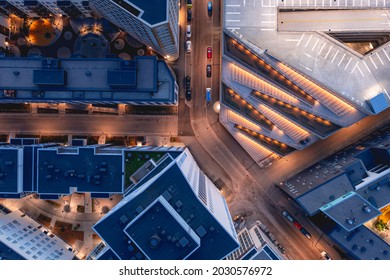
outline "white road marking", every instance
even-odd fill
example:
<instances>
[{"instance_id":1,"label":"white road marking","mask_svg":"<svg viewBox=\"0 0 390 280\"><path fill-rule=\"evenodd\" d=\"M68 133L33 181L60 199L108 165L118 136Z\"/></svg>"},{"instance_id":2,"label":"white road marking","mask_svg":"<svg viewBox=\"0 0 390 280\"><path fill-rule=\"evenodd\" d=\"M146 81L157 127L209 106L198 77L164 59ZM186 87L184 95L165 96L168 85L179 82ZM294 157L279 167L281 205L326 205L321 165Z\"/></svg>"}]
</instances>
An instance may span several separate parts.
<instances>
[{"instance_id":1,"label":"white road marking","mask_svg":"<svg viewBox=\"0 0 390 280\"><path fill-rule=\"evenodd\" d=\"M272 28L263 28L260 30L265 31L273 31L276 29Z\"/></svg>"},{"instance_id":2,"label":"white road marking","mask_svg":"<svg viewBox=\"0 0 390 280\"><path fill-rule=\"evenodd\" d=\"M389 56L383 48L382 50L383 52L389 61L390 61L390 57Z\"/></svg>"},{"instance_id":3,"label":"white road marking","mask_svg":"<svg viewBox=\"0 0 390 280\"><path fill-rule=\"evenodd\" d=\"M239 27L227 27L227 29L233 29L231 30L240 29L240 27Z\"/></svg>"},{"instance_id":4,"label":"white road marking","mask_svg":"<svg viewBox=\"0 0 390 280\"><path fill-rule=\"evenodd\" d=\"M376 65L371 56L369 56L370 59L375 68L378 69Z\"/></svg>"},{"instance_id":5,"label":"white road marking","mask_svg":"<svg viewBox=\"0 0 390 280\"><path fill-rule=\"evenodd\" d=\"M266 14L262 14L262 16L274 16L277 14L272 13L268 13Z\"/></svg>"},{"instance_id":6,"label":"white road marking","mask_svg":"<svg viewBox=\"0 0 390 280\"><path fill-rule=\"evenodd\" d=\"M310 71L312 71L310 68L300 63L298 64L300 65L306 69Z\"/></svg>"},{"instance_id":7,"label":"white road marking","mask_svg":"<svg viewBox=\"0 0 390 280\"><path fill-rule=\"evenodd\" d=\"M230 15L236 14L240 14L240 12L226 12L226 14L232 14Z\"/></svg>"},{"instance_id":8,"label":"white road marking","mask_svg":"<svg viewBox=\"0 0 390 280\"><path fill-rule=\"evenodd\" d=\"M333 47L334 46L331 46L326 55L324 58L325 60L327 58L329 54Z\"/></svg>"},{"instance_id":9,"label":"white road marking","mask_svg":"<svg viewBox=\"0 0 390 280\"><path fill-rule=\"evenodd\" d=\"M303 33L297 44L298 47L301 42L304 36L304 35Z\"/></svg>"},{"instance_id":10,"label":"white road marking","mask_svg":"<svg viewBox=\"0 0 390 280\"><path fill-rule=\"evenodd\" d=\"M381 63L382 63L383 66L384 64L384 63L380 57L378 53L376 53L376 55Z\"/></svg>"},{"instance_id":11,"label":"white road marking","mask_svg":"<svg viewBox=\"0 0 390 280\"><path fill-rule=\"evenodd\" d=\"M228 22L240 22L240 20L225 20Z\"/></svg>"},{"instance_id":12,"label":"white road marking","mask_svg":"<svg viewBox=\"0 0 390 280\"><path fill-rule=\"evenodd\" d=\"M319 40L318 38L312 49L312 52L318 43L319 41Z\"/></svg>"},{"instance_id":13,"label":"white road marking","mask_svg":"<svg viewBox=\"0 0 390 280\"><path fill-rule=\"evenodd\" d=\"M366 68L369 72L370 74L371 72L371 71L368 66L366 62L364 60L363 62Z\"/></svg>"},{"instance_id":14,"label":"white road marking","mask_svg":"<svg viewBox=\"0 0 390 280\"><path fill-rule=\"evenodd\" d=\"M332 60L331 59L332 64L334 60L339 52L339 51L338 49L334 56Z\"/></svg>"},{"instance_id":15,"label":"white road marking","mask_svg":"<svg viewBox=\"0 0 390 280\"><path fill-rule=\"evenodd\" d=\"M354 73L355 69L358 67L359 61L357 61L351 72L351 74Z\"/></svg>"},{"instance_id":16,"label":"white road marking","mask_svg":"<svg viewBox=\"0 0 390 280\"><path fill-rule=\"evenodd\" d=\"M318 53L319 56L325 46L326 44L325 42L320 49Z\"/></svg>"},{"instance_id":17,"label":"white road marking","mask_svg":"<svg viewBox=\"0 0 390 280\"><path fill-rule=\"evenodd\" d=\"M339 67L341 63L346 55L347 54L343 54L343 55L337 66Z\"/></svg>"},{"instance_id":18,"label":"white road marking","mask_svg":"<svg viewBox=\"0 0 390 280\"><path fill-rule=\"evenodd\" d=\"M357 66L357 68L362 76L364 77L364 75L359 66Z\"/></svg>"},{"instance_id":19,"label":"white road marking","mask_svg":"<svg viewBox=\"0 0 390 280\"><path fill-rule=\"evenodd\" d=\"M311 35L305 45L305 49L306 48L310 41L313 36L314 35Z\"/></svg>"},{"instance_id":20,"label":"white road marking","mask_svg":"<svg viewBox=\"0 0 390 280\"><path fill-rule=\"evenodd\" d=\"M352 57L351 57L348 62L345 68L343 69L346 70L347 69L352 59Z\"/></svg>"},{"instance_id":21,"label":"white road marking","mask_svg":"<svg viewBox=\"0 0 390 280\"><path fill-rule=\"evenodd\" d=\"M241 5L235 5L231 4L230 6L229 4L225 6L230 7L241 7Z\"/></svg>"}]
</instances>

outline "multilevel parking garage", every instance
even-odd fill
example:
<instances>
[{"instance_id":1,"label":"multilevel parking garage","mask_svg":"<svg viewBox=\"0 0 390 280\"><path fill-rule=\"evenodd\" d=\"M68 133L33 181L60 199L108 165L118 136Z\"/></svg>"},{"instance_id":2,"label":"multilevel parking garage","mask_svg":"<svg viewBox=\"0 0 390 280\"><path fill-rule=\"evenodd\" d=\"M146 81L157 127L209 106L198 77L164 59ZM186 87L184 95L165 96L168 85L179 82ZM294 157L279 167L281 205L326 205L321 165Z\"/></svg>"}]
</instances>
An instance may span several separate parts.
<instances>
[{"instance_id":1,"label":"multilevel parking garage","mask_svg":"<svg viewBox=\"0 0 390 280\"><path fill-rule=\"evenodd\" d=\"M280 1L273 0L253 1L225 0L224 5L225 12L223 16L224 27L223 40L221 108L220 118L221 122L261 167L269 162L269 154L260 150L258 155L253 155L259 144L268 150L276 151L255 137L254 133L261 134L295 149L302 149L322 138L327 137L342 127L348 127L368 115L377 114L390 106L390 81L387 74L390 67L390 15L389 11L390 1L378 0L355 1L351 0L319 1L315 0L301 1L288 0ZM231 111L258 124L262 130L248 131L242 120L231 117ZM255 113L271 122L273 126L271 131L260 121L253 117ZM234 92L230 97L227 88ZM249 105L255 110L247 110ZM243 130L237 129L241 125Z\"/></svg>"}]
</instances>

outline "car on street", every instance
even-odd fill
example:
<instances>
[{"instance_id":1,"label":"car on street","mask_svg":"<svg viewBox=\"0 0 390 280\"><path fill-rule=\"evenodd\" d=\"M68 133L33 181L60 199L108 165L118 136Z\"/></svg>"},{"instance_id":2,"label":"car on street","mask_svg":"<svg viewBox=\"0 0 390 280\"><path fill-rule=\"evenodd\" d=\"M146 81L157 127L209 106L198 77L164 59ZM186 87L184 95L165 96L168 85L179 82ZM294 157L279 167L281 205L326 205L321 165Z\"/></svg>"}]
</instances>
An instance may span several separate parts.
<instances>
[{"instance_id":1,"label":"car on street","mask_svg":"<svg viewBox=\"0 0 390 280\"><path fill-rule=\"evenodd\" d=\"M185 94L186 100L190 101L192 98L191 94L191 90L192 89L188 88L186 90L186 96Z\"/></svg>"},{"instance_id":2,"label":"car on street","mask_svg":"<svg viewBox=\"0 0 390 280\"><path fill-rule=\"evenodd\" d=\"M192 10L187 10L187 23L191 23L192 19Z\"/></svg>"},{"instance_id":3,"label":"car on street","mask_svg":"<svg viewBox=\"0 0 390 280\"><path fill-rule=\"evenodd\" d=\"M324 259L328 260L332 260L332 259L326 251L322 251L321 254Z\"/></svg>"},{"instance_id":4,"label":"car on street","mask_svg":"<svg viewBox=\"0 0 390 280\"><path fill-rule=\"evenodd\" d=\"M211 88L206 88L206 92L205 99L206 97L206 102L209 103L211 102Z\"/></svg>"},{"instance_id":5,"label":"car on street","mask_svg":"<svg viewBox=\"0 0 390 280\"><path fill-rule=\"evenodd\" d=\"M186 33L187 39L191 38L191 25L187 25Z\"/></svg>"},{"instance_id":6,"label":"car on street","mask_svg":"<svg viewBox=\"0 0 390 280\"><path fill-rule=\"evenodd\" d=\"M191 86L191 78L188 74L185 78L185 86L186 88L190 88Z\"/></svg>"},{"instance_id":7,"label":"car on street","mask_svg":"<svg viewBox=\"0 0 390 280\"><path fill-rule=\"evenodd\" d=\"M212 16L212 1L209 1L207 5L208 15L211 16Z\"/></svg>"},{"instance_id":8,"label":"car on street","mask_svg":"<svg viewBox=\"0 0 390 280\"><path fill-rule=\"evenodd\" d=\"M285 218L291 222L294 222L294 220L290 214L286 211L282 211L284 212L282 213Z\"/></svg>"},{"instance_id":9,"label":"car on street","mask_svg":"<svg viewBox=\"0 0 390 280\"><path fill-rule=\"evenodd\" d=\"M212 48L211 47L207 47L207 59L210 60L212 59Z\"/></svg>"},{"instance_id":10,"label":"car on street","mask_svg":"<svg viewBox=\"0 0 390 280\"><path fill-rule=\"evenodd\" d=\"M192 0L187 0L187 9L191 9L192 7Z\"/></svg>"},{"instance_id":11,"label":"car on street","mask_svg":"<svg viewBox=\"0 0 390 280\"><path fill-rule=\"evenodd\" d=\"M191 41L187 40L186 43L186 51L187 53L191 53L192 49L191 48L192 44Z\"/></svg>"},{"instance_id":12,"label":"car on street","mask_svg":"<svg viewBox=\"0 0 390 280\"><path fill-rule=\"evenodd\" d=\"M211 77L212 73L211 71L212 67L211 69L211 64L207 64L206 69L206 75L207 77Z\"/></svg>"}]
</instances>

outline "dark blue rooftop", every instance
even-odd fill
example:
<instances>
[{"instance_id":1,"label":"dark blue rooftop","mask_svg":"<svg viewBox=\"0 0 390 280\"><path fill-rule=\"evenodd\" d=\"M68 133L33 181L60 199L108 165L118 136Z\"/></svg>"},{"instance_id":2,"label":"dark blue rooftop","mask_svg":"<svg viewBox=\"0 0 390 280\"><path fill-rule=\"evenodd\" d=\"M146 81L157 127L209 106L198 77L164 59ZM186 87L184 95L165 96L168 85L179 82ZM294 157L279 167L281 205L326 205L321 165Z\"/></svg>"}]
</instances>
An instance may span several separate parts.
<instances>
[{"instance_id":1,"label":"dark blue rooftop","mask_svg":"<svg viewBox=\"0 0 390 280\"><path fill-rule=\"evenodd\" d=\"M374 113L377 114L389 107L389 103L388 100L383 92L380 93L374 97L366 101L369 105Z\"/></svg>"},{"instance_id":2,"label":"dark blue rooftop","mask_svg":"<svg viewBox=\"0 0 390 280\"><path fill-rule=\"evenodd\" d=\"M111 248L121 259L140 259L138 248L128 237L124 231L131 221L137 218L137 216L161 195L199 237L201 246L195 252L190 255L188 259L221 259L238 247L236 242L216 220L194 193L178 166L175 164L166 169L163 174L147 187L142 186L135 190L94 226L94 229ZM141 225L139 230L149 232L152 225ZM164 255L152 255L162 257Z\"/></svg>"},{"instance_id":3,"label":"dark blue rooftop","mask_svg":"<svg viewBox=\"0 0 390 280\"><path fill-rule=\"evenodd\" d=\"M195 233L161 195L160 197L137 216L125 229L125 231L132 241L140 248L147 258L156 260L167 259L173 260L180 259L186 259L193 251L199 247L200 239Z\"/></svg>"},{"instance_id":4,"label":"dark blue rooftop","mask_svg":"<svg viewBox=\"0 0 390 280\"><path fill-rule=\"evenodd\" d=\"M167 0L153 0L152 3L148 1L142 0L124 0L127 2L131 5L136 9L138 8L144 11L141 17L142 19L152 25L162 22L167 20Z\"/></svg>"},{"instance_id":5,"label":"dark blue rooftop","mask_svg":"<svg viewBox=\"0 0 390 280\"><path fill-rule=\"evenodd\" d=\"M122 179L123 175L122 168L122 154L107 154L95 153L95 147L71 147L69 148L64 148L54 149L40 149L38 152L38 183L37 190L39 194L69 194L72 187L76 187L78 192L109 193L123 193L123 184Z\"/></svg>"},{"instance_id":6,"label":"dark blue rooftop","mask_svg":"<svg viewBox=\"0 0 390 280\"><path fill-rule=\"evenodd\" d=\"M18 148L4 148L0 150L0 193L19 193L17 185L18 179Z\"/></svg>"},{"instance_id":7,"label":"dark blue rooftop","mask_svg":"<svg viewBox=\"0 0 390 280\"><path fill-rule=\"evenodd\" d=\"M34 84L40 85L43 86L51 86L55 85L57 86L61 85L61 86L65 85L66 81L66 72L63 70L51 70L43 69L41 70L34 70L33 73L33 80Z\"/></svg>"}]
</instances>

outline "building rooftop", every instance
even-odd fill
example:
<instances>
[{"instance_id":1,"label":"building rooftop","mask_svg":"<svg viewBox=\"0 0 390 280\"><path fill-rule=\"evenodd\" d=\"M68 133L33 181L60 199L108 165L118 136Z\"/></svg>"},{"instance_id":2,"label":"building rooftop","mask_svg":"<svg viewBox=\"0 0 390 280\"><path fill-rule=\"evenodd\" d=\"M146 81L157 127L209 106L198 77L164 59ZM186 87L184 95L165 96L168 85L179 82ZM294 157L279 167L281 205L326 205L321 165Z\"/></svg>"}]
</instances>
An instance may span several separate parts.
<instances>
[{"instance_id":1,"label":"building rooftop","mask_svg":"<svg viewBox=\"0 0 390 280\"><path fill-rule=\"evenodd\" d=\"M336 222L348 231L355 229L366 222L380 215L382 213L374 207L367 201L354 192L351 192L320 208L325 214Z\"/></svg>"},{"instance_id":2,"label":"building rooftop","mask_svg":"<svg viewBox=\"0 0 390 280\"><path fill-rule=\"evenodd\" d=\"M17 193L21 190L18 187L18 182L22 179L18 173L19 165L23 163L19 161L20 159L21 149L14 147L15 148L5 146L1 146L0 149L0 193Z\"/></svg>"},{"instance_id":3,"label":"building rooftop","mask_svg":"<svg viewBox=\"0 0 390 280\"><path fill-rule=\"evenodd\" d=\"M160 196L134 219L128 225L124 230L132 241L140 248L148 259L168 259L172 260L181 259L185 259L200 246L200 239L175 210L165 199L164 197Z\"/></svg>"},{"instance_id":4,"label":"building rooftop","mask_svg":"<svg viewBox=\"0 0 390 280\"><path fill-rule=\"evenodd\" d=\"M0 66L2 70L0 77L0 89L9 90L15 90L14 96L0 95L0 101L4 102L21 101L40 102L57 100L63 102L75 100L89 102L102 100L119 103L134 102L157 102L169 104L177 103L177 97L175 92L176 84L175 77L164 61L157 60L154 56L136 57L131 61L114 58L94 59L78 58L62 59L6 57L0 57Z\"/></svg>"},{"instance_id":5,"label":"building rooftop","mask_svg":"<svg viewBox=\"0 0 390 280\"><path fill-rule=\"evenodd\" d=\"M337 242L341 247L343 249L355 259L368 260L390 260L390 246L373 232L364 226L361 226L350 232L347 231L340 226L336 226L328 235Z\"/></svg>"},{"instance_id":6,"label":"building rooftop","mask_svg":"<svg viewBox=\"0 0 390 280\"><path fill-rule=\"evenodd\" d=\"M187 257L190 259L220 259L224 257L238 246L234 238L216 219L210 211L196 195L179 165L181 166L187 157L182 156L173 161L171 156L161 161L158 166L137 184L136 188L102 219L93 227L106 244L110 246L120 259L145 259L145 254L149 256L163 259L173 257L178 255L168 255L164 257L162 253L152 252L149 247L141 237L133 238L140 248L130 239L125 229L134 220L158 198L162 196L175 211L174 217L169 207L165 204L164 217L174 222L179 228L179 221L183 220L200 239L200 247ZM156 221L157 227L153 229L160 233L161 245L169 241L168 236L172 238L171 229L167 229L167 234L163 235L157 228L160 223ZM153 235L148 227L137 227L137 232L147 231L146 239ZM196 247L192 236L186 238L192 248ZM226 209L218 209L214 206L215 214ZM153 216L153 212L149 212L147 217ZM168 165L164 164L170 158ZM161 171L159 166L165 166ZM215 198L215 204L219 203ZM187 243L183 239L182 244ZM180 242L181 238L175 239ZM186 249L185 255L189 254ZM178 246L182 246L179 242Z\"/></svg>"},{"instance_id":7,"label":"building rooftop","mask_svg":"<svg viewBox=\"0 0 390 280\"><path fill-rule=\"evenodd\" d=\"M390 4L386 3L378 9L374 1L359 5L351 0L340 0L324 2L314 0L302 1L287 0L274 2L254 2L248 1L244 4L238 0L226 0L225 5L224 26L226 30L234 32L240 38L249 42L261 52L267 50L268 55L292 67L300 73L310 78L334 92L337 96L365 112L373 112L367 101L381 93L385 94L387 101L389 100L390 82L386 74L390 66L390 44L388 39L382 40L384 44L377 46L374 39L369 48L369 55L362 55L349 46L349 42L344 43L336 39L338 33L349 32L357 38L365 31L365 36L388 30L387 26L390 21L382 9L388 9ZM383 38L389 37L384 33ZM337 33L335 37L332 33Z\"/></svg>"},{"instance_id":8,"label":"building rooftop","mask_svg":"<svg viewBox=\"0 0 390 280\"><path fill-rule=\"evenodd\" d=\"M103 148L99 151L97 147L64 147L56 149L40 149L38 153L39 160L38 165L38 181L37 190L39 194L68 194L74 191L79 192L106 193L123 193L124 184L123 179L122 160L122 154L105 153Z\"/></svg>"},{"instance_id":9,"label":"building rooftop","mask_svg":"<svg viewBox=\"0 0 390 280\"><path fill-rule=\"evenodd\" d=\"M167 20L167 0L154 0L152 5L146 1L142 0L124 0L134 8L128 11L135 16L140 16L143 20L151 25L154 25L163 22Z\"/></svg>"}]
</instances>

